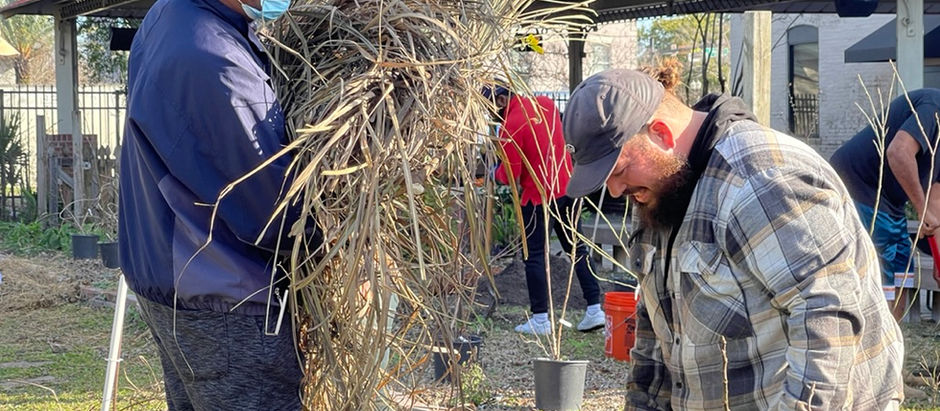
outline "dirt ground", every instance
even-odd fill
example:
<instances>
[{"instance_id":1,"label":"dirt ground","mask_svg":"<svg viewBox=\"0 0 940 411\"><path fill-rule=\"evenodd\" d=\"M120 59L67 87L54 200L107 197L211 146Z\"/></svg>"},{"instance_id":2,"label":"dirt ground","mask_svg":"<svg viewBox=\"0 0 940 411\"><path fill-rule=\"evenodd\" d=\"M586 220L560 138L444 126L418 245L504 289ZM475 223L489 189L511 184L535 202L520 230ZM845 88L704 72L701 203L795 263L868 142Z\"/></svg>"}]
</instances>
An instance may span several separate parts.
<instances>
[{"instance_id":1,"label":"dirt ground","mask_svg":"<svg viewBox=\"0 0 940 411\"><path fill-rule=\"evenodd\" d=\"M426 409L528 410L535 410L533 359L546 356L541 345L546 342L523 336L512 331L512 327L525 320L525 307L501 306L483 333L484 342L480 350L482 370L485 377L481 382L463 382L464 397L469 402L462 408L449 408L454 402L454 386L430 382L430 374L422 386L423 391L417 397L421 403L436 405ZM588 359L588 363L584 391L582 410L621 410L624 403L623 381L629 367L626 363L604 357L604 341L602 332L582 333L567 329L562 333L563 341L562 351L571 359ZM575 311L569 316L569 320L580 317L584 311Z\"/></svg>"},{"instance_id":2,"label":"dirt ground","mask_svg":"<svg viewBox=\"0 0 940 411\"><path fill-rule=\"evenodd\" d=\"M0 410L87 410L100 408L110 333L114 311L108 300L114 301L108 294L116 288L118 271L103 268L97 261L72 261L59 254L49 254L26 258L0 254L0 272L4 276L0 285ZM133 307L129 306L124 332L124 340L116 409L145 410L164 409L158 357L148 331Z\"/></svg>"},{"instance_id":3,"label":"dirt ground","mask_svg":"<svg viewBox=\"0 0 940 411\"><path fill-rule=\"evenodd\" d=\"M76 262L57 254L23 258L0 254L0 272L4 273L0 287L0 410L96 409L99 405L113 309L107 305L107 293L89 294L88 289L109 290L115 288L117 272L103 269L96 262ZM482 374L464 386L465 407L456 406L454 386L433 383L431 364L424 371L427 375L411 395L429 410L534 410L534 380L532 359L546 356L545 343L513 332L512 327L526 320L528 301L522 262L510 259L500 262L495 280L502 299L491 317L478 319L475 326L484 340L481 350ZM146 328L131 305L125 329L124 358L117 409L163 409L159 360ZM614 410L622 408L625 377L629 369L628 364L605 357L603 351L604 337L602 332L582 334L567 328L562 335L562 351L568 358L589 360L583 403L583 410ZM905 380L910 387L903 409L939 409L940 399L940 325L924 322L903 325L907 352ZM553 291L558 299L563 293L568 266L564 258L552 258ZM584 310L575 308L567 313L568 322L577 323ZM571 307L584 307L581 298L572 298ZM572 295L580 297L580 289L574 280Z\"/></svg>"},{"instance_id":4,"label":"dirt ground","mask_svg":"<svg viewBox=\"0 0 940 411\"><path fill-rule=\"evenodd\" d=\"M113 308L108 304L109 294L116 288L117 271L104 269L96 261L78 262L56 254L26 258L0 254L0 272L4 273L0 287L0 363L0 410L95 409L100 400ZM474 393L462 409L499 410L534 410L534 380L531 359L546 356L545 341L526 339L511 330L526 319L528 302L522 262L504 261L496 281L505 298L490 319L479 320L476 329L484 338L482 353L482 380L472 386ZM133 304L129 304L125 328L124 365L126 372L119 383L124 387L118 396L117 409L161 409L159 379L161 372L156 349ZM603 332L584 334L569 330L564 331L564 351L573 358L590 360L584 398L584 410L608 410L620 408L623 400L622 379L628 365L603 357ZM453 386L433 383L433 368L429 362L423 371L426 375L413 395L427 410L458 409ZM555 258L552 264L556 292L567 272L567 264L563 258ZM568 320L577 323L584 310L573 310L568 312ZM575 288L572 295L580 295L580 288ZM27 321L31 326L23 327L20 321Z\"/></svg>"}]
</instances>

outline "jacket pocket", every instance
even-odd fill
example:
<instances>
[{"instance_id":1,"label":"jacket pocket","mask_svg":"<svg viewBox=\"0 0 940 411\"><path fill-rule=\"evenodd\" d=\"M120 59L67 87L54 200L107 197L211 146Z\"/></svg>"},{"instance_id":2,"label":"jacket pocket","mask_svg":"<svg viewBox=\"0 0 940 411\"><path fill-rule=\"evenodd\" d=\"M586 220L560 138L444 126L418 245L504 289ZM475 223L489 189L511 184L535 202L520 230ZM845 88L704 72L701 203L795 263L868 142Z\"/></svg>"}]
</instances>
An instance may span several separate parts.
<instances>
[{"instance_id":1,"label":"jacket pocket","mask_svg":"<svg viewBox=\"0 0 940 411\"><path fill-rule=\"evenodd\" d=\"M178 310L176 321L176 334L164 342L167 350L172 351L169 356L181 379L186 383L213 380L224 377L229 371L228 328L223 313L202 310L198 311L190 311Z\"/></svg>"},{"instance_id":2,"label":"jacket pocket","mask_svg":"<svg viewBox=\"0 0 940 411\"><path fill-rule=\"evenodd\" d=\"M693 241L682 245L679 251L679 267L678 290L681 296L680 301L682 332L695 344L715 344L723 338L728 339L738 339L753 336L754 332L748 313L742 289L723 257L721 250L714 244Z\"/></svg>"},{"instance_id":3,"label":"jacket pocket","mask_svg":"<svg viewBox=\"0 0 940 411\"><path fill-rule=\"evenodd\" d=\"M627 268L633 271L637 276L641 278L651 273L655 254L656 248L648 244L637 242L630 245L628 249L629 261L629 266Z\"/></svg>"}]
</instances>

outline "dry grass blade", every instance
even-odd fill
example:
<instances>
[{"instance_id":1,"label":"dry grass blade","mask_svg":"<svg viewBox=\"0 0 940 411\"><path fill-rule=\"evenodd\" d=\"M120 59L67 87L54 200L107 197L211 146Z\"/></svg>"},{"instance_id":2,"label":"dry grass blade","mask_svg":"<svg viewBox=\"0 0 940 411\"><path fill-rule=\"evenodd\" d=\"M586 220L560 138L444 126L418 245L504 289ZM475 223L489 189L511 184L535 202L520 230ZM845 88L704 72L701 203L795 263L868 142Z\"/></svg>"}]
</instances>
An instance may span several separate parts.
<instances>
[{"instance_id":1,"label":"dry grass blade","mask_svg":"<svg viewBox=\"0 0 940 411\"><path fill-rule=\"evenodd\" d=\"M511 47L516 29L538 25L546 13L523 15L531 1L485 0L455 2L426 0L334 1L296 3L289 16L270 28L267 36L271 42L276 84L292 135L290 179L280 213L299 210L302 218L290 230L294 240L288 267L297 300L291 307L301 331L300 344L306 367L304 402L308 409L376 409L389 398L413 392L423 380L431 346L454 339L466 325L478 279L488 271L489 250L484 247L485 198L473 184L473 166L482 153L492 150L492 142L482 134L489 127L488 104L478 92L483 81L493 78ZM310 234L309 222L314 220L322 233L322 244ZM554 15L552 24L564 22Z\"/></svg>"}]
</instances>

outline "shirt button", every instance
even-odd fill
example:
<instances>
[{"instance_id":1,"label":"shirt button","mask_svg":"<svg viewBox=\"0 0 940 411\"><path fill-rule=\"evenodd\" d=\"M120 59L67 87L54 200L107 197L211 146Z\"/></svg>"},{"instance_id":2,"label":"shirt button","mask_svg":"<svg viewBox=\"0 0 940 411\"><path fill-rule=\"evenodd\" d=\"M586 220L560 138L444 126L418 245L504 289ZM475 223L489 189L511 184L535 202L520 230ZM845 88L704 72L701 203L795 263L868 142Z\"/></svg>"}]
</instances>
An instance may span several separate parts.
<instances>
[{"instance_id":1,"label":"shirt button","mask_svg":"<svg viewBox=\"0 0 940 411\"><path fill-rule=\"evenodd\" d=\"M676 382L675 385L677 389L682 389L682 383L680 382Z\"/></svg>"},{"instance_id":2,"label":"shirt button","mask_svg":"<svg viewBox=\"0 0 940 411\"><path fill-rule=\"evenodd\" d=\"M675 340L675 344L680 344L681 342L680 338L678 336Z\"/></svg>"}]
</instances>

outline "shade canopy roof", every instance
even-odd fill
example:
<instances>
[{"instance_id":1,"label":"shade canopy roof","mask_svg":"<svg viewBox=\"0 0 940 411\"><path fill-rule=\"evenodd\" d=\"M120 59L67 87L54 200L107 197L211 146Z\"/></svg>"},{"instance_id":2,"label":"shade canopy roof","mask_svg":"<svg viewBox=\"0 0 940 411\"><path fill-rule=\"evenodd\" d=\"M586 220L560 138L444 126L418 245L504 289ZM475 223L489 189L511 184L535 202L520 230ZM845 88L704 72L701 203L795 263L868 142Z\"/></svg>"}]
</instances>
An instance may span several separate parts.
<instances>
[{"instance_id":1,"label":"shade canopy roof","mask_svg":"<svg viewBox=\"0 0 940 411\"><path fill-rule=\"evenodd\" d=\"M35 15L59 15L63 18L69 18L80 16L113 17L142 18L155 1L151 0L18 0L0 9L0 15L5 18L20 14Z\"/></svg>"},{"instance_id":2,"label":"shade canopy roof","mask_svg":"<svg viewBox=\"0 0 940 411\"><path fill-rule=\"evenodd\" d=\"M790 1L768 0L696 0L674 1L640 0L595 0L591 7L597 15L593 16L595 23L607 23L633 19L704 12L741 12L749 10L768 10L778 13L835 13L834 1L830 0L810 0ZM142 18L155 0L18 0L0 9L0 15L7 17L20 14L55 15L61 13L62 18L85 16ZM897 0L881 0L875 13L896 13ZM925 14L940 14L940 0L924 0ZM557 5L568 0L540 1L535 2L532 8L542 8Z\"/></svg>"},{"instance_id":3,"label":"shade canopy roof","mask_svg":"<svg viewBox=\"0 0 940 411\"><path fill-rule=\"evenodd\" d=\"M833 0L808 0L790 1L768 0L696 0L674 1L640 0L595 0L590 7L596 12L595 23L607 23L625 20L662 16L708 12L723 12L734 13L752 10L766 10L778 13L836 13L835 4ZM897 0L880 0L875 12L879 14L896 14ZM940 0L924 0L925 14L940 14ZM535 7L541 7L559 3L556 1L538 1Z\"/></svg>"}]
</instances>

